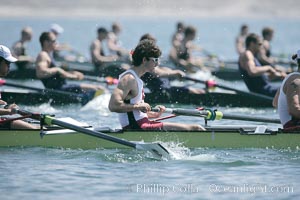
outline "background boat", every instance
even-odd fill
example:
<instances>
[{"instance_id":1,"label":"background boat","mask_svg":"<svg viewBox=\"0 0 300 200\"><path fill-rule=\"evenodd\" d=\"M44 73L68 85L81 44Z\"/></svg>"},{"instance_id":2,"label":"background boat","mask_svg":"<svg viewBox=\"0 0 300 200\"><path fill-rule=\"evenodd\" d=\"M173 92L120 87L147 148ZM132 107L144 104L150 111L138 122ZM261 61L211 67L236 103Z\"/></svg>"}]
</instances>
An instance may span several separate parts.
<instances>
[{"instance_id":1,"label":"background boat","mask_svg":"<svg viewBox=\"0 0 300 200\"><path fill-rule=\"evenodd\" d=\"M179 104L203 106L218 106L241 107L272 107L272 99L267 99L259 98L251 95L239 94L232 92L208 92L204 94L189 94L189 93L170 96L168 95L158 95L155 93L147 93L146 96L145 101L151 104ZM9 103L18 102L18 104L29 105L38 105L44 103L51 102L52 105L55 105L80 104L85 101L83 97L79 95L73 94L66 94L42 92L33 91L21 89L2 89L0 90L3 100Z\"/></svg>"}]
</instances>

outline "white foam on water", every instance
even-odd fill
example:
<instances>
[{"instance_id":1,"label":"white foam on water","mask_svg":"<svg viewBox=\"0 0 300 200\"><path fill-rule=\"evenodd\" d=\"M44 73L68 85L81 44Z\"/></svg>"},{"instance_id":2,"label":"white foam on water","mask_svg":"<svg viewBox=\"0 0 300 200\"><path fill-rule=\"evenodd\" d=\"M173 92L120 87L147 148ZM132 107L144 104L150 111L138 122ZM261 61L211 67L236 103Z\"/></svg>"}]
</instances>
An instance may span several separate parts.
<instances>
[{"instance_id":1,"label":"white foam on water","mask_svg":"<svg viewBox=\"0 0 300 200\"><path fill-rule=\"evenodd\" d=\"M58 109L55 109L55 108L51 106L51 102L47 102L49 103L44 103L40 105L39 105L37 110L42 111L42 113L52 114L61 113L62 111Z\"/></svg>"},{"instance_id":2,"label":"white foam on water","mask_svg":"<svg viewBox=\"0 0 300 200\"><path fill-rule=\"evenodd\" d=\"M185 159L185 158L190 156L191 154L190 149L182 145L182 143L174 142L168 142L156 141L159 143L169 151L170 155L172 160L178 160Z\"/></svg>"},{"instance_id":3,"label":"white foam on water","mask_svg":"<svg viewBox=\"0 0 300 200\"><path fill-rule=\"evenodd\" d=\"M93 112L97 111L102 113L103 114L107 113L107 116L109 112L108 107L109 102L111 94L109 93L105 94L103 94L99 96L98 96L89 102L80 109L82 111L93 111Z\"/></svg>"},{"instance_id":4,"label":"white foam on water","mask_svg":"<svg viewBox=\"0 0 300 200\"><path fill-rule=\"evenodd\" d=\"M171 160L180 160L205 162L213 162L217 160L217 158L215 154L206 154L192 155L191 150L183 145L182 143L176 142L169 142L155 141L161 144L162 146L168 150L170 154Z\"/></svg>"},{"instance_id":5,"label":"white foam on water","mask_svg":"<svg viewBox=\"0 0 300 200\"><path fill-rule=\"evenodd\" d=\"M212 74L210 74L212 73L208 71L204 71L198 70L197 72L189 74L190 77L201 80L207 80L213 78Z\"/></svg>"},{"instance_id":6,"label":"white foam on water","mask_svg":"<svg viewBox=\"0 0 300 200\"><path fill-rule=\"evenodd\" d=\"M200 155L195 155L188 157L187 156L184 160L194 161L207 162L213 162L217 160L217 159L216 155L212 154L198 154Z\"/></svg>"}]
</instances>

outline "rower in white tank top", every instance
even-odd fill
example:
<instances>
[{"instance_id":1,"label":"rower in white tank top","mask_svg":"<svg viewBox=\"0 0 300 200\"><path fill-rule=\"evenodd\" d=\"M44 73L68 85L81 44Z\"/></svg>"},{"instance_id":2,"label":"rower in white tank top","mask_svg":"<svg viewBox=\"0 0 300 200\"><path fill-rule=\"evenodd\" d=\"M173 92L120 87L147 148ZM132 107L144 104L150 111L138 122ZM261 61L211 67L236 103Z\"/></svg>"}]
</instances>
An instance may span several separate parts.
<instances>
[{"instance_id":1,"label":"rower in white tank top","mask_svg":"<svg viewBox=\"0 0 300 200\"><path fill-rule=\"evenodd\" d=\"M293 118L292 117L289 113L288 109L288 105L286 95L283 90L283 88L287 80L292 76L298 74L296 75L300 75L300 73L298 72L294 72L290 74L283 80L283 81L280 88L280 93L278 99L278 107L277 109L279 114L280 120L282 125L284 125L289 121Z\"/></svg>"},{"instance_id":2,"label":"rower in white tank top","mask_svg":"<svg viewBox=\"0 0 300 200\"><path fill-rule=\"evenodd\" d=\"M133 70L130 69L126 71L119 75L119 80L125 75L129 73L132 74L137 82L138 88L138 92L137 96L131 99L130 100L128 103L134 105L132 104L137 104L145 101L144 100L145 94L144 96L143 82ZM130 122L128 113L118 113L118 116L121 126L124 127L128 126ZM142 112L138 110L134 110L133 112L134 120L137 121L148 117L147 114Z\"/></svg>"}]
</instances>

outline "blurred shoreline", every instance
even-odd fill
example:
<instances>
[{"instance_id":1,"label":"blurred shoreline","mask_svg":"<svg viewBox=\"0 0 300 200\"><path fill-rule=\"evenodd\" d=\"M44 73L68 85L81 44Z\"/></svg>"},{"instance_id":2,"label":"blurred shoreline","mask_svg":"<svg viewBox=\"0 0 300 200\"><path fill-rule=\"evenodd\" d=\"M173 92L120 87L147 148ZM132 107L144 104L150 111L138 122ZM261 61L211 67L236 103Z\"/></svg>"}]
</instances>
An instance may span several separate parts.
<instances>
[{"instance_id":1,"label":"blurred shoreline","mask_svg":"<svg viewBox=\"0 0 300 200\"><path fill-rule=\"evenodd\" d=\"M134 17L138 16L145 17L170 17L185 18L189 17L204 18L233 17L246 18L300 18L299 11L300 5L300 1L294 0L236 0L183 0L185 1L177 0L110 0L106 1L102 0L91 0L87 1L83 0L26 0L0 0L1 6L2 8L0 14L1 18L18 18L22 17L37 18L47 18L51 17L64 18L86 18L109 17Z\"/></svg>"}]
</instances>

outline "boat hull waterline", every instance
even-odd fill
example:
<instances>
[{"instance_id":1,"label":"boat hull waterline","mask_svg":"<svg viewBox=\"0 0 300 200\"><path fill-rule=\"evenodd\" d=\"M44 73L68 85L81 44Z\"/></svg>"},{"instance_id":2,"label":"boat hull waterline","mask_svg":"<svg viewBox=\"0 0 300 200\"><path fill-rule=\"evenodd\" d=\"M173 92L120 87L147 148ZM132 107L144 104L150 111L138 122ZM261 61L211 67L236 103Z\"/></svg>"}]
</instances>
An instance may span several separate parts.
<instances>
[{"instance_id":1,"label":"boat hull waterline","mask_svg":"<svg viewBox=\"0 0 300 200\"><path fill-rule=\"evenodd\" d=\"M276 133L278 132L260 134L246 133L240 133L236 131L217 131L195 132L168 132L146 131L133 131L117 132L106 132L104 133L131 141L155 142L179 143L188 148L267 148L284 149L288 148L297 149L300 147L300 133ZM126 148L126 146L121 145L80 133L69 131L59 131L60 133L49 131L41 138L40 130L0 130L0 147L53 147L79 149L115 148Z\"/></svg>"}]
</instances>

